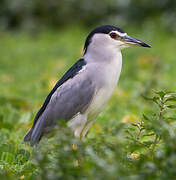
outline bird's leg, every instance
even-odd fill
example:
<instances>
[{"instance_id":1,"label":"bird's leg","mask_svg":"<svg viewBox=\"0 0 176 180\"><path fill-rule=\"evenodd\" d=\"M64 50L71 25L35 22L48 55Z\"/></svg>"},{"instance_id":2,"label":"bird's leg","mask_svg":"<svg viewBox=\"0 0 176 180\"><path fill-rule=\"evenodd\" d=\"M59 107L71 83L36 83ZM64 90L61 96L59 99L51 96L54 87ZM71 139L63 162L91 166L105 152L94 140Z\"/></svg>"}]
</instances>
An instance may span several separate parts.
<instances>
[{"instance_id":1,"label":"bird's leg","mask_svg":"<svg viewBox=\"0 0 176 180\"><path fill-rule=\"evenodd\" d=\"M83 140L89 129L92 125L94 122L95 121L90 121L92 122L87 122L82 130L80 134L80 139Z\"/></svg>"},{"instance_id":2,"label":"bird's leg","mask_svg":"<svg viewBox=\"0 0 176 180\"><path fill-rule=\"evenodd\" d=\"M68 122L68 126L72 128L71 129L74 131L74 135L77 137L81 137L81 133L85 126L87 121L87 114L78 114L78 115L74 117L71 121Z\"/></svg>"}]
</instances>

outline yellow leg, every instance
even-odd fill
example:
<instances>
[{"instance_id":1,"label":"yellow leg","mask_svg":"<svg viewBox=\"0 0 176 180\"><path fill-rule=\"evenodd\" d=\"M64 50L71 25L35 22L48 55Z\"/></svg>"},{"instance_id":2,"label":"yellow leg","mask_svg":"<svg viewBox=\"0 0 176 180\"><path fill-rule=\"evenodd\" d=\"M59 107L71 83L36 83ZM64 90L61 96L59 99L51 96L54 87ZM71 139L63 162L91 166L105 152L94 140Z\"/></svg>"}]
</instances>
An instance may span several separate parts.
<instances>
[{"instance_id":1,"label":"yellow leg","mask_svg":"<svg viewBox=\"0 0 176 180\"><path fill-rule=\"evenodd\" d=\"M92 124L95 122L93 121L86 123L80 134L80 139L82 140L84 138Z\"/></svg>"}]
</instances>

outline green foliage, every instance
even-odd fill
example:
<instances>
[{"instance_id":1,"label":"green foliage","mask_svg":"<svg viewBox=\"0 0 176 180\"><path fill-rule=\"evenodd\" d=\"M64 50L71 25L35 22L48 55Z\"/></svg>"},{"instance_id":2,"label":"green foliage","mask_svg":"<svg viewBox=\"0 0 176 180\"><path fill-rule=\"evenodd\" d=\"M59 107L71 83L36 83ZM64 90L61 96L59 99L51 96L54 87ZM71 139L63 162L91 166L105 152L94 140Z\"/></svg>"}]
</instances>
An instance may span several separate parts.
<instances>
[{"instance_id":1,"label":"green foliage","mask_svg":"<svg viewBox=\"0 0 176 180\"><path fill-rule=\"evenodd\" d=\"M28 177L32 177L35 172L35 165L31 162L29 160L31 154L28 148L27 148L21 143L22 141L20 137L21 136L23 135L22 128L23 130L24 122L29 119L28 118L29 116L20 115L19 110L18 112L16 108L13 108L10 104L2 106L2 104L1 103L0 116L0 136L1 140L0 145L0 177L6 177L0 179L15 179L27 174ZM19 99L19 103L21 102Z\"/></svg>"},{"instance_id":2,"label":"green foliage","mask_svg":"<svg viewBox=\"0 0 176 180\"><path fill-rule=\"evenodd\" d=\"M101 133L95 136L89 134L89 138L82 142L72 136L69 129L60 127L57 131L55 138L46 143L44 139L34 154L34 158L39 167L39 174L37 175L39 179L104 179L155 179L160 180L171 179L175 179L176 154L175 142L176 144L175 119L172 115L172 109L176 101L175 94L167 93L161 91L155 93L153 97L149 99L157 104L158 110L152 113L154 114L144 115L142 120L138 123L128 125L112 122L105 126L104 125Z\"/></svg>"},{"instance_id":3,"label":"green foliage","mask_svg":"<svg viewBox=\"0 0 176 180\"><path fill-rule=\"evenodd\" d=\"M31 126L34 117L41 104L48 93L66 69L79 58L85 35L89 30L78 27L70 27L66 30L57 32L55 31L43 32L34 36L23 33L19 34L1 33L1 42L4 46L0 46L0 137L0 179L14 180L19 179L84 179L100 179L139 180L143 179L150 180L156 180L175 179L176 175L175 172L176 162L175 153L176 129L175 116L176 94L164 91L158 91L158 89L168 89L174 92L176 87L175 80L176 73L175 68L175 40L172 35L161 30L151 31L151 26L139 29L128 29L130 35L141 34L137 35L151 40L152 49L136 48L126 50L123 54L123 69L119 83L105 111L97 118L97 122L90 130L85 140L81 141L74 137L70 129L64 126L59 127L52 138L43 138L37 147L32 148L26 143L22 142L25 134ZM157 91L152 91L152 89L157 89Z\"/></svg>"}]
</instances>

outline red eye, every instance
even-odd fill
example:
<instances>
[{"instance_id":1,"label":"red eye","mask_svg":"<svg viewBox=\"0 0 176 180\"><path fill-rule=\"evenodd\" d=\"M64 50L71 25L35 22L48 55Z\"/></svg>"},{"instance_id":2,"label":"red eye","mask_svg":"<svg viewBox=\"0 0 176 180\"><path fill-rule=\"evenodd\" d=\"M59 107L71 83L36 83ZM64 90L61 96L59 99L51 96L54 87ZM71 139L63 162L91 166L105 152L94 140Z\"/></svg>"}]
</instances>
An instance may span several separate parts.
<instances>
[{"instance_id":1,"label":"red eye","mask_svg":"<svg viewBox=\"0 0 176 180\"><path fill-rule=\"evenodd\" d=\"M118 35L116 33L112 32L109 34L111 38L114 38Z\"/></svg>"}]
</instances>

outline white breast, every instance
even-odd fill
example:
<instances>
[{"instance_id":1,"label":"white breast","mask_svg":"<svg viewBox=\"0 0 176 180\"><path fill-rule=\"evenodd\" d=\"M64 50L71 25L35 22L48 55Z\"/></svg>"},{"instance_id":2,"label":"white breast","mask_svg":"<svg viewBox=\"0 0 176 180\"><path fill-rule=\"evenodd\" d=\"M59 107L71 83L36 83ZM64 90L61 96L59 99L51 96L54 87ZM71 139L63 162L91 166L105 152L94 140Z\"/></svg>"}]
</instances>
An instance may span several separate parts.
<instances>
[{"instance_id":1,"label":"white breast","mask_svg":"<svg viewBox=\"0 0 176 180\"><path fill-rule=\"evenodd\" d=\"M111 96L115 87L116 87L118 81L120 76L122 64L122 60L121 53L117 53L117 56L116 56L107 63L107 62L99 64L99 69L102 71L101 76L99 73L101 72L97 72L97 78L101 78L102 82L103 82L100 88L97 89L94 96L93 100L88 109L88 115L89 119L95 118L104 108ZM101 77L98 77L99 76Z\"/></svg>"}]
</instances>

